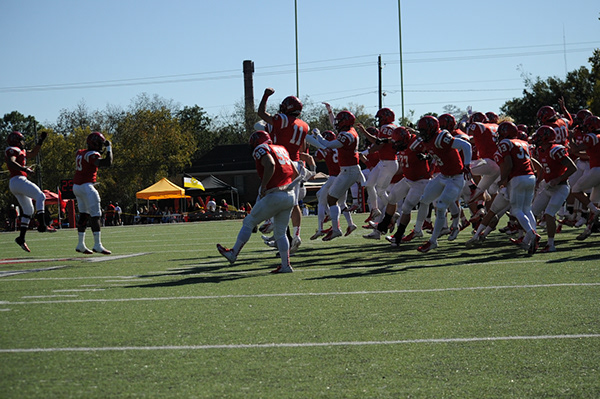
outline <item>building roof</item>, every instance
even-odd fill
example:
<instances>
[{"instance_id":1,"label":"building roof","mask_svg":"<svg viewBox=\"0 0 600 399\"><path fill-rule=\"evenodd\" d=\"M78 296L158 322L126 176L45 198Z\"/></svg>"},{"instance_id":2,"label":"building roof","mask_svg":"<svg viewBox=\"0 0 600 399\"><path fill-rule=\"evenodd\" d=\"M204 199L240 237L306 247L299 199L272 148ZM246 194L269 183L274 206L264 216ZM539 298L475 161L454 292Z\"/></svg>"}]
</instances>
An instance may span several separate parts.
<instances>
[{"instance_id":1,"label":"building roof","mask_svg":"<svg viewBox=\"0 0 600 399\"><path fill-rule=\"evenodd\" d=\"M200 159L192 161L192 165L184 170L184 173L192 174L207 173L218 173L225 172L255 170L255 163L248 144L237 144L233 145L225 145L215 147L202 157Z\"/></svg>"}]
</instances>

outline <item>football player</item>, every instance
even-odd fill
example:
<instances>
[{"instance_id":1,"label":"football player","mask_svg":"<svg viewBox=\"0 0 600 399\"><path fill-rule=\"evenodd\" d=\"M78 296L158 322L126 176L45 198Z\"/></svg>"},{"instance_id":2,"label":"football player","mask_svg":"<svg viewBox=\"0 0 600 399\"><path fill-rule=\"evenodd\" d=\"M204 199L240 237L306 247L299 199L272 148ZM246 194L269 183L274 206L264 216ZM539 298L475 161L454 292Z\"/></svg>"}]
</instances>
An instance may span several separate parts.
<instances>
[{"instance_id":1,"label":"football player","mask_svg":"<svg viewBox=\"0 0 600 399\"><path fill-rule=\"evenodd\" d=\"M111 167L113 160L113 155L111 143L99 132L94 132L89 134L86 140L87 144L87 149L81 149L77 151L75 161L75 173L73 179L73 193L76 195L79 212L79 218L77 223L78 235L78 244L76 248L77 252L85 254L91 254L95 252L108 255L112 252L102 246L101 239L101 223L100 219L102 214L100 195L94 186L96 182L98 167ZM94 245L92 250L88 249L85 244L85 232L89 220L94 239ZM102 157L102 151L106 154Z\"/></svg>"},{"instance_id":2,"label":"football player","mask_svg":"<svg viewBox=\"0 0 600 399\"><path fill-rule=\"evenodd\" d=\"M533 254L537 250L541 236L535 231L536 221L531 209L532 202L535 194L536 179L533 165L537 163L537 167L542 168L531 156L528 143L515 137L509 136L498 142L498 159L501 166L501 173L499 187L507 187L510 204L510 212L518 221L525 233L523 241L523 248L527 250L529 254Z\"/></svg>"},{"instance_id":3,"label":"football player","mask_svg":"<svg viewBox=\"0 0 600 399\"><path fill-rule=\"evenodd\" d=\"M273 273L288 273L293 272L289 259L290 244L286 235L286 230L290 220L292 209L295 205L295 196L294 191L301 178L295 164L290 158L286 149L282 146L274 145L268 133L264 131L255 131L250 137L249 142L252 149L257 171L261 181L259 192L259 197L251 213L244 218L242 227L238 234L236 242L231 249L225 247L220 244L216 244L219 253L223 256L232 264L236 261L242 248L250 238L253 230L259 223L270 218L273 218L273 234L275 243L280 255L281 265L270 272Z\"/></svg>"},{"instance_id":4,"label":"football player","mask_svg":"<svg viewBox=\"0 0 600 399\"><path fill-rule=\"evenodd\" d=\"M288 96L281 102L278 114L272 115L266 111L267 99L276 92L273 88L266 88L258 107L257 113L259 117L267 123L267 130L273 142L273 144L283 146L287 151L291 160L296 163L296 167L299 171L305 167L300 159L300 152L305 152L306 148L305 138L309 130L308 124L299 118L304 104L295 96ZM300 232L302 213L299 203L306 194L306 190L302 184L296 186L295 202L291 218L293 229L291 251L295 252L301 244Z\"/></svg>"},{"instance_id":5,"label":"football player","mask_svg":"<svg viewBox=\"0 0 600 399\"><path fill-rule=\"evenodd\" d=\"M339 224L339 218L341 211L338 201L346 196L348 189L355 183L360 180L362 173L359 164L358 146L359 142L359 138L354 126L356 118L350 111L340 111L335 118L335 127L338 132L336 140L328 141L319 134L314 133L315 144L320 148L338 149L338 161L340 168L340 174L336 177L335 181L330 188L327 195L327 203L329 207L329 213L332 223L332 229L323 237L323 241L329 241L342 235Z\"/></svg>"},{"instance_id":6,"label":"football player","mask_svg":"<svg viewBox=\"0 0 600 399\"><path fill-rule=\"evenodd\" d=\"M546 125L551 127L555 132L555 141L557 144L566 145L569 140L569 130L573 124L573 119L566 107L563 98L559 98L558 101L561 111L564 116L561 116L552 106L544 106L539 109L536 115L538 122L540 126Z\"/></svg>"},{"instance_id":7,"label":"football player","mask_svg":"<svg viewBox=\"0 0 600 399\"><path fill-rule=\"evenodd\" d=\"M10 133L7 137L7 147L5 150L5 161L7 165L9 173L9 189L17 199L22 211L20 218L20 235L14 240L21 248L27 252L31 252L25 241L25 236L35 209L35 218L38 222L38 232L53 232L56 230L51 226L47 226L45 220L45 196L41 189L35 184L27 179L28 173L34 173L33 167L27 167L27 157L35 158L47 136L47 132L42 132L34 148L29 151L25 149L25 139L22 133L16 131ZM35 208L32 201L35 200Z\"/></svg>"},{"instance_id":8,"label":"football player","mask_svg":"<svg viewBox=\"0 0 600 399\"><path fill-rule=\"evenodd\" d=\"M429 154L435 161L440 170L439 174L429 181L420 200L415 229L404 239L408 241L423 235L421 229L429 209L429 205L435 202L436 214L436 219L430 240L418 247L418 251L424 253L436 248L438 244L437 240L446 222L446 213L450 204L458 200L466 180L472 180L470 169L472 152L471 144L467 141L453 136L446 130L441 130L438 119L429 115L421 118L417 124L419 139L410 146L413 151ZM457 215L453 215L453 228L458 228L459 219Z\"/></svg>"},{"instance_id":9,"label":"football player","mask_svg":"<svg viewBox=\"0 0 600 399\"><path fill-rule=\"evenodd\" d=\"M542 167L541 173L542 175L532 207L532 212L537 219L542 217L546 224L546 230L548 237L547 245L540 252L556 252L554 240L556 232L556 224L555 219L556 215L569 195L570 191L568 179L576 170L576 165L568 155L567 149L562 145L555 143L555 132L550 126L542 126L536 131L532 137L532 141L536 148L535 153L538 161Z\"/></svg>"},{"instance_id":10,"label":"football player","mask_svg":"<svg viewBox=\"0 0 600 399\"><path fill-rule=\"evenodd\" d=\"M487 191L492 197L497 193L491 189L493 183L497 180L500 175L500 170L498 165L494 160L494 154L497 149L496 137L498 125L489 121L486 115L480 112L476 112L469 118L468 129L468 133L474 146L477 150L477 159L473 161L472 168L473 175L480 177L477 187L469 202L471 204L478 200Z\"/></svg>"},{"instance_id":11,"label":"football player","mask_svg":"<svg viewBox=\"0 0 600 399\"><path fill-rule=\"evenodd\" d=\"M357 124L358 129L374 146L369 150L373 152L377 151L379 155L379 162L371 172L365 184L368 195L368 201L371 212L370 219L375 219L380 215L387 204L384 194L391 182L398 168L398 164L395 150L391 139L392 133L397 126L394 124L395 118L394 112L388 108L381 108L375 115L378 121L379 128L376 135L372 134L361 124Z\"/></svg>"}]
</instances>

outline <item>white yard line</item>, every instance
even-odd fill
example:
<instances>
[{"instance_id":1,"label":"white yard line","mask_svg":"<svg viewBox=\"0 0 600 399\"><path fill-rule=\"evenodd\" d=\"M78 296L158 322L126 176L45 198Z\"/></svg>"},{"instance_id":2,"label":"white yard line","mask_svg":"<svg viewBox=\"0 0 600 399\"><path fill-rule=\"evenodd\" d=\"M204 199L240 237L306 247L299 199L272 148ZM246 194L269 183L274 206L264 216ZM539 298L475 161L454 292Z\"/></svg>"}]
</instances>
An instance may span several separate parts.
<instances>
[{"instance_id":1,"label":"white yard line","mask_svg":"<svg viewBox=\"0 0 600 399\"><path fill-rule=\"evenodd\" d=\"M8 348L0 349L0 353L29 353L52 352L88 352L111 351L150 351L165 350L169 351L178 350L200 350L223 349L250 349L281 348L327 347L352 346L387 345L418 344L453 343L487 342L500 341L535 340L580 339L600 338L600 334L575 334L572 335L517 336L499 337L442 338L436 339L415 339L384 341L357 341L323 342L285 343L241 344L190 345L180 346L135 346L113 347L85 347L41 348L18 348L10 349Z\"/></svg>"},{"instance_id":2,"label":"white yard line","mask_svg":"<svg viewBox=\"0 0 600 399\"><path fill-rule=\"evenodd\" d=\"M441 292L471 291L486 290L515 289L553 288L570 287L595 287L600 286L600 283L564 283L560 284L515 285L507 286L460 287L450 288L443 288L392 290L368 291L352 291L346 292L342 291L328 292L283 293L246 294L228 295L183 296L175 297L165 297L119 298L91 299L56 300L15 302L5 301L0 301L1 305L21 305L44 304L62 303L125 302L154 301L193 300L227 299L236 298L256 298L289 297L326 296L351 295L381 295L418 293ZM79 290L56 290L53 292L60 292L77 291Z\"/></svg>"}]
</instances>

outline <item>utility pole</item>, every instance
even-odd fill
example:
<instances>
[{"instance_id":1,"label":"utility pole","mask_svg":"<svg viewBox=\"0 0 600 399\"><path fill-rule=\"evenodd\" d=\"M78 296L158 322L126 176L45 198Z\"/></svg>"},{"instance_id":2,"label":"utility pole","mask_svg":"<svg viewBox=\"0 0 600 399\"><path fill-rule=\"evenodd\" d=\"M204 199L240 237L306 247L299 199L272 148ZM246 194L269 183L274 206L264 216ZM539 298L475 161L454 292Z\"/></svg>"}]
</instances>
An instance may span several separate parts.
<instances>
[{"instance_id":1,"label":"utility pole","mask_svg":"<svg viewBox=\"0 0 600 399\"><path fill-rule=\"evenodd\" d=\"M378 110L379 109L383 108L383 99L382 78L382 64L381 55L379 55L378 58L378 88L379 106Z\"/></svg>"},{"instance_id":2,"label":"utility pole","mask_svg":"<svg viewBox=\"0 0 600 399\"><path fill-rule=\"evenodd\" d=\"M252 60L244 60L243 63L244 85L245 111L245 127L247 132L250 133L252 132L253 126L256 121L253 120L255 114L254 103L253 86L253 82L254 64Z\"/></svg>"}]
</instances>

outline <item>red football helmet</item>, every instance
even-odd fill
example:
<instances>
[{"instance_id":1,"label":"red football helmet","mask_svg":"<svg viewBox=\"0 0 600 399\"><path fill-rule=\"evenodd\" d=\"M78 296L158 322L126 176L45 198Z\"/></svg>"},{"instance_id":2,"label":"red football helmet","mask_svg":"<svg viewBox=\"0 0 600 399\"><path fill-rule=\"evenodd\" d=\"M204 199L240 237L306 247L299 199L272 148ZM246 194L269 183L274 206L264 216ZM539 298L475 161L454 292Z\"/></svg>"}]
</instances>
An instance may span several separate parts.
<instances>
[{"instance_id":1,"label":"red football helmet","mask_svg":"<svg viewBox=\"0 0 600 399\"><path fill-rule=\"evenodd\" d=\"M578 111L575 118L577 123L580 125L582 125L585 120L590 116L594 116L593 115L588 109L580 109L582 110Z\"/></svg>"},{"instance_id":2,"label":"red football helmet","mask_svg":"<svg viewBox=\"0 0 600 399\"><path fill-rule=\"evenodd\" d=\"M338 131L339 132L344 131L348 129L354 125L356 119L354 115L349 111L341 111L336 115L335 120L335 126Z\"/></svg>"},{"instance_id":3,"label":"red football helmet","mask_svg":"<svg viewBox=\"0 0 600 399\"><path fill-rule=\"evenodd\" d=\"M456 124L456 120L454 116L452 114L446 113L447 114L443 114L438 117L439 124L441 129L443 129L447 130L451 132L455 129Z\"/></svg>"},{"instance_id":4,"label":"red football helmet","mask_svg":"<svg viewBox=\"0 0 600 399\"><path fill-rule=\"evenodd\" d=\"M499 118L499 116L495 113L491 111L487 112L485 114L488 120L488 122L496 124L498 124Z\"/></svg>"},{"instance_id":5,"label":"red football helmet","mask_svg":"<svg viewBox=\"0 0 600 399\"><path fill-rule=\"evenodd\" d=\"M476 112L472 114L469 119L469 123L487 123L488 121L487 115L482 112Z\"/></svg>"},{"instance_id":6,"label":"red football helmet","mask_svg":"<svg viewBox=\"0 0 600 399\"><path fill-rule=\"evenodd\" d=\"M301 101L297 97L293 96L289 96L284 99L280 105L279 112L280 112L289 116L298 117L302 111L303 105Z\"/></svg>"},{"instance_id":7,"label":"red football helmet","mask_svg":"<svg viewBox=\"0 0 600 399\"><path fill-rule=\"evenodd\" d=\"M264 143L271 144L272 144L272 141L270 136L266 131L260 130L252 133L249 138L249 144L253 150L259 145Z\"/></svg>"},{"instance_id":8,"label":"red football helmet","mask_svg":"<svg viewBox=\"0 0 600 399\"><path fill-rule=\"evenodd\" d=\"M428 142L440 129L440 127L438 119L430 115L428 115L423 117L419 120L417 124L417 128L419 136L423 141Z\"/></svg>"},{"instance_id":9,"label":"red football helmet","mask_svg":"<svg viewBox=\"0 0 600 399\"><path fill-rule=\"evenodd\" d=\"M583 130L588 133L599 133L600 127L600 117L596 116L588 116L590 117L586 118L583 124Z\"/></svg>"},{"instance_id":10,"label":"red football helmet","mask_svg":"<svg viewBox=\"0 0 600 399\"><path fill-rule=\"evenodd\" d=\"M498 125L497 132L498 137L498 141L505 139L513 139L518 137L519 131L517 126L513 122L505 121Z\"/></svg>"},{"instance_id":11,"label":"red football helmet","mask_svg":"<svg viewBox=\"0 0 600 399\"><path fill-rule=\"evenodd\" d=\"M410 131L405 127L401 126L395 129L394 129L392 133L391 138L394 144L394 148L398 151L402 151L406 149L410 143L411 135Z\"/></svg>"},{"instance_id":12,"label":"red football helmet","mask_svg":"<svg viewBox=\"0 0 600 399\"><path fill-rule=\"evenodd\" d=\"M323 138L324 138L329 141L333 141L336 140L337 136L336 135L333 131L329 130L327 130L322 133Z\"/></svg>"},{"instance_id":13,"label":"red football helmet","mask_svg":"<svg viewBox=\"0 0 600 399\"><path fill-rule=\"evenodd\" d=\"M556 119L557 113L552 106L542 106L538 111L536 116L537 116L538 123L541 125L545 125L549 122L551 122L555 117Z\"/></svg>"},{"instance_id":14,"label":"red football helmet","mask_svg":"<svg viewBox=\"0 0 600 399\"><path fill-rule=\"evenodd\" d=\"M378 110L375 116L378 120L380 126L393 123L395 120L395 115L393 111L391 109L387 108L381 108L383 109Z\"/></svg>"},{"instance_id":15,"label":"red football helmet","mask_svg":"<svg viewBox=\"0 0 600 399\"><path fill-rule=\"evenodd\" d=\"M87 136L87 143L88 149L96 151L101 151L103 148L104 144L106 140L104 136L99 132L93 132Z\"/></svg>"},{"instance_id":16,"label":"red football helmet","mask_svg":"<svg viewBox=\"0 0 600 399\"><path fill-rule=\"evenodd\" d=\"M544 144L551 144L555 142L556 135L554 130L552 127L544 125L537 129L537 130L532 137L532 141L536 146L540 146Z\"/></svg>"},{"instance_id":17,"label":"red football helmet","mask_svg":"<svg viewBox=\"0 0 600 399\"><path fill-rule=\"evenodd\" d=\"M527 141L529 138L529 128L527 125L523 124L519 124L518 126L517 124L518 133L517 138Z\"/></svg>"},{"instance_id":18,"label":"red football helmet","mask_svg":"<svg viewBox=\"0 0 600 399\"><path fill-rule=\"evenodd\" d=\"M22 133L18 132L19 131L16 131L12 132L8 135L6 140L8 145L13 147L17 147L22 149L24 148L24 144L25 138Z\"/></svg>"}]
</instances>

